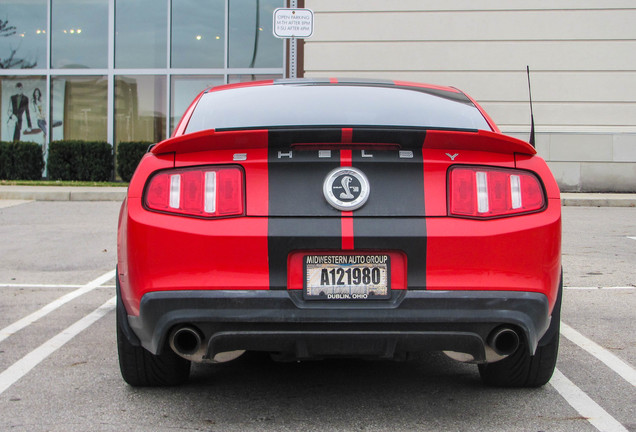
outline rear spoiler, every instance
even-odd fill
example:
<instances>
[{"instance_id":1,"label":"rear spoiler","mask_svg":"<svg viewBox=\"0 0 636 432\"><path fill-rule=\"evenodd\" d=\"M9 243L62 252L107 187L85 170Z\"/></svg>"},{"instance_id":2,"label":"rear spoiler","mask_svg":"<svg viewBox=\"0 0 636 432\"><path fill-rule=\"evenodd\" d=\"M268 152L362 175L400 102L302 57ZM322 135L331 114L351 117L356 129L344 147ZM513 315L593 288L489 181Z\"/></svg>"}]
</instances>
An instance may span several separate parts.
<instances>
[{"instance_id":1,"label":"rear spoiler","mask_svg":"<svg viewBox=\"0 0 636 432\"><path fill-rule=\"evenodd\" d=\"M154 154L175 153L181 154L215 150L248 149L300 146L318 147L322 144L329 144L329 147L358 148L368 145L407 149L413 148L460 150L473 150L507 154L518 153L532 155L536 154L536 150L527 142L499 133L480 130L441 130L435 129L387 127L376 128L368 127L347 128L330 126L325 127L253 129L206 130L167 139L153 146L149 151ZM351 139L343 143L343 129L349 129Z\"/></svg>"},{"instance_id":2,"label":"rear spoiler","mask_svg":"<svg viewBox=\"0 0 636 432\"><path fill-rule=\"evenodd\" d=\"M470 150L474 150L508 154L517 153L532 155L537 153L535 149L528 143L519 139L498 133L480 130L473 132L439 130L428 130L423 147L433 149Z\"/></svg>"}]
</instances>

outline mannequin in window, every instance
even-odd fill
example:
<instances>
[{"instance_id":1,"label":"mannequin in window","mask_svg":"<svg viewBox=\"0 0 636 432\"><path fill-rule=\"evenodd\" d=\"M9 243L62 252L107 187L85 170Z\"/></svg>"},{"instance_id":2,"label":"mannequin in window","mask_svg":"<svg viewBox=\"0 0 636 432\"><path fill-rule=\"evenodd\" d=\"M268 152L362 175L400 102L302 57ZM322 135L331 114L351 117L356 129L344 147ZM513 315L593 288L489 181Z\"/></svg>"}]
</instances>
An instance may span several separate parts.
<instances>
[{"instance_id":1,"label":"mannequin in window","mask_svg":"<svg viewBox=\"0 0 636 432\"><path fill-rule=\"evenodd\" d=\"M9 112L9 119L15 119L15 126L13 138L14 142L20 141L21 135L23 114L26 112L27 123L29 131L32 127L29 109L29 99L24 94L22 83L18 82L16 85L17 93L11 96L11 104Z\"/></svg>"}]
</instances>

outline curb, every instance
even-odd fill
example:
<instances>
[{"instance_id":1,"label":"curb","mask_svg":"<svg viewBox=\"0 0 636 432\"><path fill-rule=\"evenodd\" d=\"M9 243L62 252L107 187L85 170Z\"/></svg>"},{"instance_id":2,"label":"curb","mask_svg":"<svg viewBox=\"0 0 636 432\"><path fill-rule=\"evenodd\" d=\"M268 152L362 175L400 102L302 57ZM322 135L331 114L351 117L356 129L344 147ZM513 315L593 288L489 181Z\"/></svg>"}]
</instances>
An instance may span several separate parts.
<instances>
[{"instance_id":1,"label":"curb","mask_svg":"<svg viewBox=\"0 0 636 432\"><path fill-rule=\"evenodd\" d=\"M123 201L127 193L127 187L81 187L35 186L0 186L0 200L54 201ZM610 207L636 207L636 194L587 193L561 193L562 206Z\"/></svg>"},{"instance_id":2,"label":"curb","mask_svg":"<svg viewBox=\"0 0 636 432\"><path fill-rule=\"evenodd\" d=\"M636 194L621 194L599 193L561 193L562 206L601 207L636 207Z\"/></svg>"},{"instance_id":3,"label":"curb","mask_svg":"<svg viewBox=\"0 0 636 432\"><path fill-rule=\"evenodd\" d=\"M123 187L80 187L34 186L0 186L0 199L5 200L53 201L123 201L127 192L127 188Z\"/></svg>"}]
</instances>

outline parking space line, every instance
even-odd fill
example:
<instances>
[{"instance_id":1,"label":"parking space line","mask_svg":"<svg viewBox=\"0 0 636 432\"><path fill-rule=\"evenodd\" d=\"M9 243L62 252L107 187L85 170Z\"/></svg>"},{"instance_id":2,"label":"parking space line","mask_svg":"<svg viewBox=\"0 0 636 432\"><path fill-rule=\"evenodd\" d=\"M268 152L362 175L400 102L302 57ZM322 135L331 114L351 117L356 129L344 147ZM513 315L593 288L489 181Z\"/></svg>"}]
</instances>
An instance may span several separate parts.
<instances>
[{"instance_id":1,"label":"parking space line","mask_svg":"<svg viewBox=\"0 0 636 432\"><path fill-rule=\"evenodd\" d=\"M69 284L19 284L1 283L0 288L79 288L85 285Z\"/></svg>"},{"instance_id":2,"label":"parking space line","mask_svg":"<svg viewBox=\"0 0 636 432\"><path fill-rule=\"evenodd\" d=\"M7 208L16 206L27 203L34 202L33 200L10 200L0 199L0 208Z\"/></svg>"},{"instance_id":3,"label":"parking space line","mask_svg":"<svg viewBox=\"0 0 636 432\"><path fill-rule=\"evenodd\" d=\"M86 285L70 284L21 284L1 283L0 288L80 288ZM96 288L111 289L115 288L115 285L101 285Z\"/></svg>"},{"instance_id":4,"label":"parking space line","mask_svg":"<svg viewBox=\"0 0 636 432\"><path fill-rule=\"evenodd\" d=\"M634 386L636 386L636 370L628 364L577 331L561 321L561 334L574 343L598 359L628 382Z\"/></svg>"},{"instance_id":5,"label":"parking space line","mask_svg":"<svg viewBox=\"0 0 636 432\"><path fill-rule=\"evenodd\" d=\"M608 287L594 286L590 286L588 287L565 287L566 290L631 290L636 289L636 286L620 286Z\"/></svg>"},{"instance_id":6,"label":"parking space line","mask_svg":"<svg viewBox=\"0 0 636 432\"><path fill-rule=\"evenodd\" d=\"M627 432L627 429L595 402L584 392L567 378L556 368L550 382L550 383L565 400L585 419L601 432Z\"/></svg>"},{"instance_id":7,"label":"parking space line","mask_svg":"<svg viewBox=\"0 0 636 432\"><path fill-rule=\"evenodd\" d=\"M0 394L1 394L45 359L80 333L111 311L115 309L116 297L113 297L101 306L52 338L29 353L15 363L0 374Z\"/></svg>"},{"instance_id":8,"label":"parking space line","mask_svg":"<svg viewBox=\"0 0 636 432\"><path fill-rule=\"evenodd\" d=\"M111 270L85 285L69 293L50 303L31 314L0 330L0 342L17 332L62 306L72 300L98 287L111 279L115 276L115 270Z\"/></svg>"}]
</instances>

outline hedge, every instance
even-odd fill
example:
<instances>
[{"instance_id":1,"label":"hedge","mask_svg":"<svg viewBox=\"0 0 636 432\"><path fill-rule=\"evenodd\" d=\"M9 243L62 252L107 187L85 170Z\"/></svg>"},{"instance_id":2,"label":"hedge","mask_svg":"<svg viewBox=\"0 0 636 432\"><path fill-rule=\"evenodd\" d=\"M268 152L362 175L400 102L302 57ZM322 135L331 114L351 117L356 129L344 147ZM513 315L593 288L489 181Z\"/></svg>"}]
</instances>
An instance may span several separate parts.
<instances>
[{"instance_id":1,"label":"hedge","mask_svg":"<svg viewBox=\"0 0 636 432\"><path fill-rule=\"evenodd\" d=\"M0 142L0 179L9 180L41 180L44 166L44 160L42 154L42 149L39 144L31 142Z\"/></svg>"},{"instance_id":2,"label":"hedge","mask_svg":"<svg viewBox=\"0 0 636 432\"><path fill-rule=\"evenodd\" d=\"M113 151L112 147L109 143L101 141L62 140L62 141L52 141L49 146L49 154L47 167L49 179L54 180L99 181L110 181L113 177Z\"/></svg>"},{"instance_id":3,"label":"hedge","mask_svg":"<svg viewBox=\"0 0 636 432\"><path fill-rule=\"evenodd\" d=\"M117 172L123 181L128 182L130 181L141 159L148 149L152 142L146 141L140 141L138 142L120 142L117 147Z\"/></svg>"}]
</instances>

